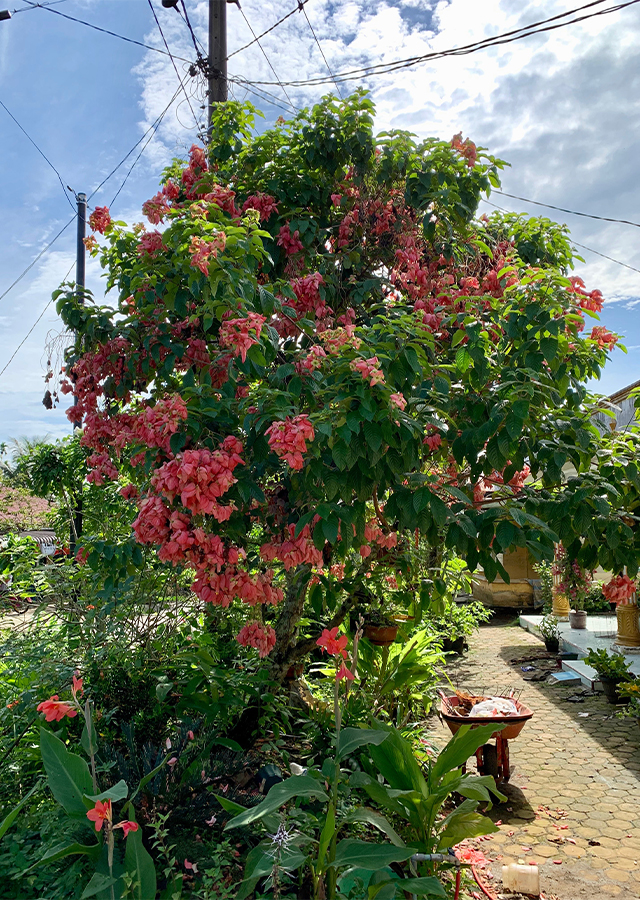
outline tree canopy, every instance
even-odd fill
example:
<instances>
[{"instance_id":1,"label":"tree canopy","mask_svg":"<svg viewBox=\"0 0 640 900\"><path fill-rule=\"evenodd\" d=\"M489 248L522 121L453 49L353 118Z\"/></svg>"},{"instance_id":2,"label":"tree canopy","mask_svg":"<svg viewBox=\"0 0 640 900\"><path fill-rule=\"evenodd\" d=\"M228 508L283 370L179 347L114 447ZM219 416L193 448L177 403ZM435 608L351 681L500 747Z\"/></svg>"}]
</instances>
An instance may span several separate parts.
<instances>
[{"instance_id":1,"label":"tree canopy","mask_svg":"<svg viewBox=\"0 0 640 900\"><path fill-rule=\"evenodd\" d=\"M354 602L391 576L400 587L414 587L410 553L417 542L454 551L473 569L480 565L490 580L504 572L499 554L524 545L538 558L549 558L558 539L585 565L636 571L639 546L629 520L639 496L634 434L622 448L606 444L592 417L599 404L583 384L598 375L618 337L596 323L603 296L570 274L574 254L565 229L546 220L507 215L477 216L479 200L497 186L503 164L465 138L419 140L404 130L373 135L373 103L361 92L342 102L331 98L257 135L251 105L230 102L216 106L209 150L192 147L188 163L176 160L164 173L160 192L142 207L151 227L113 222L106 207L93 212L91 225L105 240L88 239L118 302L101 306L69 285L58 293L58 312L78 337L67 361L66 390L78 400L68 416L82 425L94 482L126 476L136 541L157 546L161 560L194 570L193 590L204 601L226 607L234 601L252 608L238 639L271 656L279 672L312 645L320 627L336 625Z\"/></svg>"}]
</instances>

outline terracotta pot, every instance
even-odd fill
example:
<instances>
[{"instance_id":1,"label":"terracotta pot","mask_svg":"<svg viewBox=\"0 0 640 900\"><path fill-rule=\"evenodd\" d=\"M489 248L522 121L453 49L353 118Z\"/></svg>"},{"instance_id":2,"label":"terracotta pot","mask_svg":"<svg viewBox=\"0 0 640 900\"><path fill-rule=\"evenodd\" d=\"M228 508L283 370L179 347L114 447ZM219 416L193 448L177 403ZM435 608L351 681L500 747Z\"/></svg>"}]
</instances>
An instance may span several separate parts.
<instances>
[{"instance_id":1,"label":"terracotta pot","mask_svg":"<svg viewBox=\"0 0 640 900\"><path fill-rule=\"evenodd\" d=\"M397 635L398 629L398 625L379 625L365 624L364 629L364 635L373 645L382 647L391 645L394 641Z\"/></svg>"},{"instance_id":2,"label":"terracotta pot","mask_svg":"<svg viewBox=\"0 0 640 900\"><path fill-rule=\"evenodd\" d=\"M299 677L303 674L304 670L304 663L297 663L289 667L285 676L286 680L292 680Z\"/></svg>"},{"instance_id":3,"label":"terracotta pot","mask_svg":"<svg viewBox=\"0 0 640 900\"><path fill-rule=\"evenodd\" d=\"M569 615L570 623L570 627L573 629L586 629L587 625L587 612L583 610L572 610Z\"/></svg>"}]
</instances>

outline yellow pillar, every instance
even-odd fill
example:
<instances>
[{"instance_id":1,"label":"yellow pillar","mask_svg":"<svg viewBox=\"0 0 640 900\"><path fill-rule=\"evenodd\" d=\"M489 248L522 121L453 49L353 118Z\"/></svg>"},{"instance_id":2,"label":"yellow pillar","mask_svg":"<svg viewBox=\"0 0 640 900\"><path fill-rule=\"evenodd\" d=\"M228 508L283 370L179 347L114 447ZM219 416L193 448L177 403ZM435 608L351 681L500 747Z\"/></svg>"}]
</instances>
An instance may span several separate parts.
<instances>
[{"instance_id":1,"label":"yellow pillar","mask_svg":"<svg viewBox=\"0 0 640 900\"><path fill-rule=\"evenodd\" d=\"M617 628L616 647L621 648L640 648L640 627L639 616L640 612L637 602L637 594L634 593L625 603L620 603L617 608L616 612L617 620Z\"/></svg>"}]
</instances>

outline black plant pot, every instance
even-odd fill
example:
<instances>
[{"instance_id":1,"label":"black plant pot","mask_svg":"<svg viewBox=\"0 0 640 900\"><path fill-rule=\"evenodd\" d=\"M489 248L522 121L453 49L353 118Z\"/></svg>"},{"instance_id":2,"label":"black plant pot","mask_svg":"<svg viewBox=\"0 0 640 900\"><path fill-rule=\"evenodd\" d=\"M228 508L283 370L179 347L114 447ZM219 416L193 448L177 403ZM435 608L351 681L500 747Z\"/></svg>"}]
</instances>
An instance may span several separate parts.
<instances>
[{"instance_id":1,"label":"black plant pot","mask_svg":"<svg viewBox=\"0 0 640 900\"><path fill-rule=\"evenodd\" d=\"M609 703L614 704L619 704L623 702L623 699L620 695L618 690L619 680L618 678L609 678L600 674L600 681L602 684L605 696Z\"/></svg>"},{"instance_id":2,"label":"black plant pot","mask_svg":"<svg viewBox=\"0 0 640 900\"><path fill-rule=\"evenodd\" d=\"M468 646L464 636L461 636L455 639L447 638L443 638L442 644L443 652L452 652L461 655Z\"/></svg>"},{"instance_id":3,"label":"black plant pot","mask_svg":"<svg viewBox=\"0 0 640 900\"><path fill-rule=\"evenodd\" d=\"M559 651L559 638L549 638L544 640L545 646L548 652L555 653Z\"/></svg>"}]
</instances>

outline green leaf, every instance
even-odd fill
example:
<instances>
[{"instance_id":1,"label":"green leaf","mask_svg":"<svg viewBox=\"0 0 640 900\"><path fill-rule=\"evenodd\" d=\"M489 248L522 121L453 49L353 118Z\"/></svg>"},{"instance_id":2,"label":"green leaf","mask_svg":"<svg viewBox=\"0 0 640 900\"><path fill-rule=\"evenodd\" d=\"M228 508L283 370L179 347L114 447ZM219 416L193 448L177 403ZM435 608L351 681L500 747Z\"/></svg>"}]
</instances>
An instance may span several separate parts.
<instances>
[{"instance_id":1,"label":"green leaf","mask_svg":"<svg viewBox=\"0 0 640 900\"><path fill-rule=\"evenodd\" d=\"M164 766L169 758L169 754L168 753L164 760L155 768L142 778L138 786L131 796L129 802L131 804L141 790L143 790L146 786Z\"/></svg>"},{"instance_id":2,"label":"green leaf","mask_svg":"<svg viewBox=\"0 0 640 900\"><path fill-rule=\"evenodd\" d=\"M29 872L38 866L50 863L68 856L77 855L83 855L95 860L99 859L103 846L101 841L95 844L85 845L75 842L69 844L62 842L49 849L39 860L26 871Z\"/></svg>"},{"instance_id":3,"label":"green leaf","mask_svg":"<svg viewBox=\"0 0 640 900\"><path fill-rule=\"evenodd\" d=\"M449 772L461 767L476 751L479 747L486 743L494 732L501 730L506 726L489 724L472 728L467 725L462 726L453 736L440 753L432 769L432 779L437 781Z\"/></svg>"},{"instance_id":4,"label":"green leaf","mask_svg":"<svg viewBox=\"0 0 640 900\"><path fill-rule=\"evenodd\" d=\"M156 897L157 888L155 867L152 858L143 845L142 836L142 830L140 826L137 831L129 833L126 838L126 846L124 862L126 872L133 879L132 892L133 900L149 900ZM129 811L130 819L135 822L132 807Z\"/></svg>"},{"instance_id":5,"label":"green leaf","mask_svg":"<svg viewBox=\"0 0 640 900\"><path fill-rule=\"evenodd\" d=\"M427 785L419 765L414 756L410 744L401 737L397 731L391 731L382 745L372 747L370 754L379 771L394 789L405 790L414 790L426 797L428 792Z\"/></svg>"},{"instance_id":6,"label":"green leaf","mask_svg":"<svg viewBox=\"0 0 640 900\"><path fill-rule=\"evenodd\" d=\"M47 730L40 728L40 746L42 758L48 781L49 786L55 798L70 816L85 818L87 810L87 805L83 799L93 788L93 782L86 762L80 757L67 751L64 743Z\"/></svg>"},{"instance_id":7,"label":"green leaf","mask_svg":"<svg viewBox=\"0 0 640 900\"><path fill-rule=\"evenodd\" d=\"M442 825L444 829L440 835L438 850L454 847L463 840L482 835L498 832L499 828L487 817L476 812L477 801L467 799L445 819Z\"/></svg>"},{"instance_id":8,"label":"green leaf","mask_svg":"<svg viewBox=\"0 0 640 900\"><path fill-rule=\"evenodd\" d=\"M333 801L329 805L323 828L320 837L318 848L317 859L320 866L323 866L326 853L330 843L336 830L335 821L335 811Z\"/></svg>"},{"instance_id":9,"label":"green leaf","mask_svg":"<svg viewBox=\"0 0 640 900\"><path fill-rule=\"evenodd\" d=\"M262 818L266 815L273 812L285 803L294 798L301 797L314 797L321 800L329 800L328 796L322 788L317 780L307 775L293 776L280 783L273 786L264 800L256 806L245 811L228 822L224 830L245 826Z\"/></svg>"},{"instance_id":10,"label":"green leaf","mask_svg":"<svg viewBox=\"0 0 640 900\"><path fill-rule=\"evenodd\" d=\"M87 799L93 802L109 799L113 801L119 801L127 798L128 794L128 786L125 780L121 780L111 788L97 795L85 795Z\"/></svg>"},{"instance_id":11,"label":"green leaf","mask_svg":"<svg viewBox=\"0 0 640 900\"><path fill-rule=\"evenodd\" d=\"M389 733L381 730L365 729L348 727L341 730L338 741L337 753L338 761L350 755L353 751L362 746L370 744L378 745L384 742L388 738Z\"/></svg>"},{"instance_id":12,"label":"green leaf","mask_svg":"<svg viewBox=\"0 0 640 900\"><path fill-rule=\"evenodd\" d=\"M364 823L372 825L385 834L395 846L404 847L405 843L392 826L385 816L378 812L367 807L359 807L346 815L342 821L349 824L354 823Z\"/></svg>"},{"instance_id":13,"label":"green leaf","mask_svg":"<svg viewBox=\"0 0 640 900\"><path fill-rule=\"evenodd\" d=\"M455 363L457 368L464 373L474 364L471 356L465 348L461 348L456 352Z\"/></svg>"},{"instance_id":14,"label":"green leaf","mask_svg":"<svg viewBox=\"0 0 640 900\"><path fill-rule=\"evenodd\" d=\"M383 900L382 890L390 886L393 886L393 893L388 894L390 898L404 898L409 894L416 896L422 896L446 899L447 895L441 882L435 876L427 876L422 878L394 879L387 881L383 881L369 887L368 896L377 900Z\"/></svg>"},{"instance_id":15,"label":"green leaf","mask_svg":"<svg viewBox=\"0 0 640 900\"><path fill-rule=\"evenodd\" d=\"M18 816L21 810L26 804L33 794L42 787L42 781L38 781L22 799L17 805L3 820L0 824L0 842Z\"/></svg>"},{"instance_id":16,"label":"green leaf","mask_svg":"<svg viewBox=\"0 0 640 900\"><path fill-rule=\"evenodd\" d=\"M119 880L108 875L99 873L96 872L87 885L81 896L81 900L92 897L115 884Z\"/></svg>"},{"instance_id":17,"label":"green leaf","mask_svg":"<svg viewBox=\"0 0 640 900\"><path fill-rule=\"evenodd\" d=\"M329 867L355 866L375 871L394 862L402 862L407 860L416 852L414 848L404 848L383 844L370 843L353 839L343 839L337 845L335 858Z\"/></svg>"},{"instance_id":18,"label":"green leaf","mask_svg":"<svg viewBox=\"0 0 640 900\"><path fill-rule=\"evenodd\" d=\"M249 852L245 867L244 878L241 883L239 892L235 895L235 900L246 900L252 893L259 880L271 874L274 864L274 859L271 842L263 842ZM306 856L296 847L290 847L281 854L280 863L281 868L288 872L294 871L305 862Z\"/></svg>"}]
</instances>

